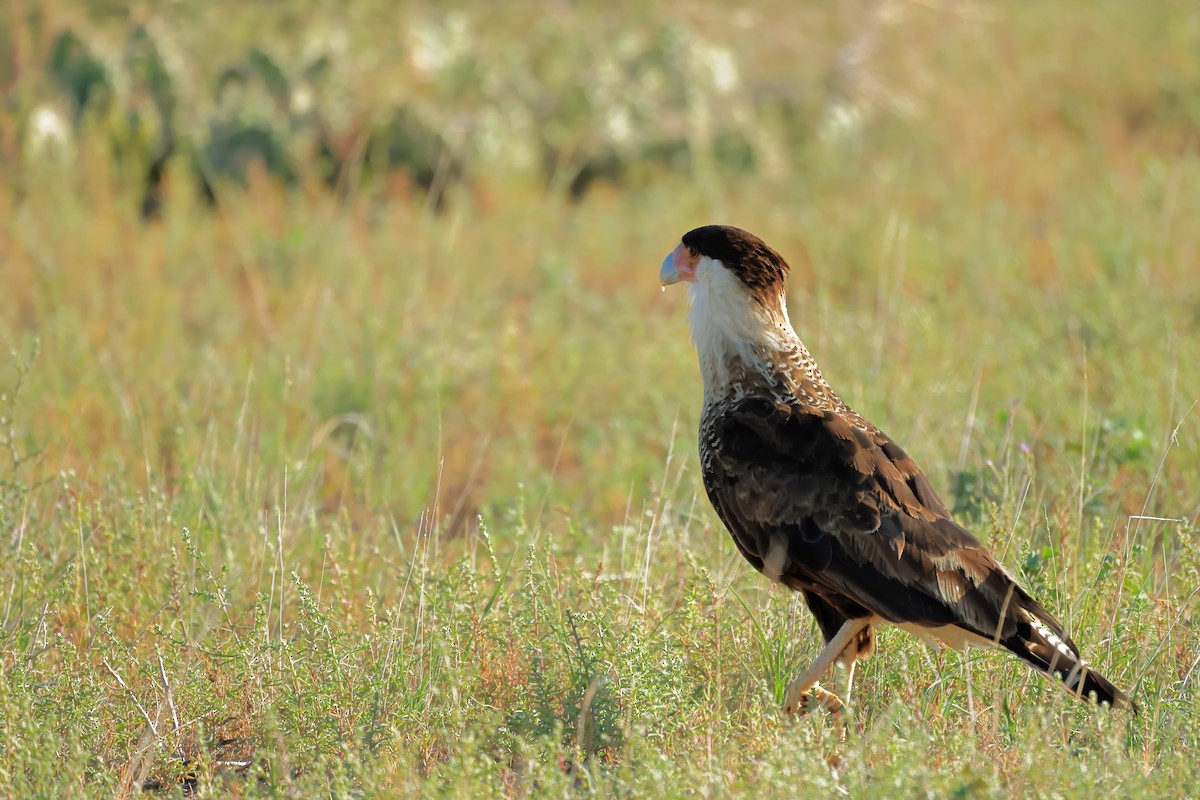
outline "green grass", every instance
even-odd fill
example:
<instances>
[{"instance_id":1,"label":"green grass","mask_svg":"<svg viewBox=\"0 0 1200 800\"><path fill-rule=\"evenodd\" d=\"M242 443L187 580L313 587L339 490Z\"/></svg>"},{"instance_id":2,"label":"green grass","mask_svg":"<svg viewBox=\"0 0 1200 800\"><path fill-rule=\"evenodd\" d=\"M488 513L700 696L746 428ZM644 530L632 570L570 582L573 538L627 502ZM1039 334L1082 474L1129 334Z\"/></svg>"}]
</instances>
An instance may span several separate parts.
<instances>
[{"instance_id":1,"label":"green grass","mask_svg":"<svg viewBox=\"0 0 1200 800\"><path fill-rule=\"evenodd\" d=\"M200 203L186 162L172 163L160 220L143 222L138 173L112 154L111 119L82 120L68 152L39 157L23 150L24 115L46 96L40 60L58 24L115 37L130 23L115 7L5 21L11 103L0 116L0 345L12 354L0 361L0 795L98 797L194 787L197 796L908 796L1003 797L1190 796L1200 776L1200 546L1200 265L1200 22L1188 3L1116 3L896 6L865 69L882 87L858 90L862 128L792 141L790 115L821 110L837 48L870 26L866 5L756 10L732 25L695 4L627 11L637 31L673 25L730 49L751 86L797 85L795 106L712 106L761 147L756 170L734 171L700 143L686 164L639 159L574 202L534 164L477 152L438 212L406 182L379 175L342 198L302 176L290 189L251 168L246 187L221 186L216 209ZM836 388L915 456L962 519L1064 622L1091 661L1142 705L1137 719L1079 704L1002 653L934 653L898 630L880 633L878 654L859 669L849 729L823 716L789 721L779 712L784 685L820 648L804 607L744 564L702 494L694 451L701 392L681 292L658 292L657 264L687 228L720 220L756 231L792 262L791 319ZM318 8L188 6L168 19L198 84L269 28L272 52L294 55L328 16ZM586 83L598 11L564 8L561 35L533 28L531 47L555 65L544 95ZM388 49L388 14L361 0L349 37L374 53L350 102L367 107L413 67ZM499 63L529 19L465 6L480 54ZM558 155L582 152L590 119L562 114ZM452 87L415 83L423 100L444 104ZM461 100L473 110L497 99L467 90Z\"/></svg>"}]
</instances>

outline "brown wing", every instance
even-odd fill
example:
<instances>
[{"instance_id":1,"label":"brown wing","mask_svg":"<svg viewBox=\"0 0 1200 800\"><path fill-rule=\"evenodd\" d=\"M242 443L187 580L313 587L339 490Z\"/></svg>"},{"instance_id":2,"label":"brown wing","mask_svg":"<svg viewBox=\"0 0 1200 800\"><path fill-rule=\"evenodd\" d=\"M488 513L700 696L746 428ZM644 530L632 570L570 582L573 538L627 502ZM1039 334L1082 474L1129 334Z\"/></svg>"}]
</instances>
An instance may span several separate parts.
<instances>
[{"instance_id":1,"label":"brown wing","mask_svg":"<svg viewBox=\"0 0 1200 800\"><path fill-rule=\"evenodd\" d=\"M846 617L874 615L894 623L913 623L926 627L955 626L1008 648L1040 671L1060 677L1074 693L1095 693L1102 702L1128 701L1110 682L1086 669L1078 650L1057 621L1024 591L972 534L957 524L914 461L891 439L850 412L828 411L779 402L767 397L747 397L710 421L703 443L706 488L711 500L741 551L759 570L795 589L819 597Z\"/></svg>"},{"instance_id":2,"label":"brown wing","mask_svg":"<svg viewBox=\"0 0 1200 800\"><path fill-rule=\"evenodd\" d=\"M776 403L766 398L748 397L730 408L713 423L705 482L710 498L745 555L759 568L784 582L798 582L822 595L838 595L891 622L916 622L933 626L971 620L979 629L994 628L1003 596L981 606L995 606L995 613L960 611L965 602L982 601L977 595L997 566L975 538L951 520L948 511L911 459L884 434L859 428L844 414Z\"/></svg>"}]
</instances>

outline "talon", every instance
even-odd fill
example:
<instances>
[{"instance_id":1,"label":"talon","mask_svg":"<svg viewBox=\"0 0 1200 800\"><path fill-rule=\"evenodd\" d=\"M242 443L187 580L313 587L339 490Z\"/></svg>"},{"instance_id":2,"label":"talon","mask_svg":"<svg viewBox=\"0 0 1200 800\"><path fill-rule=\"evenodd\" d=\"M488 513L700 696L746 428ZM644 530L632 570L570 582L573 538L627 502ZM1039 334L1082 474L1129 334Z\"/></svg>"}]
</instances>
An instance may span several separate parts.
<instances>
[{"instance_id":1,"label":"talon","mask_svg":"<svg viewBox=\"0 0 1200 800\"><path fill-rule=\"evenodd\" d=\"M805 716L818 705L831 715L839 715L844 708L844 704L840 697L817 684L813 684L809 689L796 693L793 700L794 689L789 688L784 706L784 714L789 715Z\"/></svg>"},{"instance_id":2,"label":"talon","mask_svg":"<svg viewBox=\"0 0 1200 800\"><path fill-rule=\"evenodd\" d=\"M816 684L811 691L810 698L826 710L826 712L832 715L839 715L844 708L844 704L840 697Z\"/></svg>"}]
</instances>

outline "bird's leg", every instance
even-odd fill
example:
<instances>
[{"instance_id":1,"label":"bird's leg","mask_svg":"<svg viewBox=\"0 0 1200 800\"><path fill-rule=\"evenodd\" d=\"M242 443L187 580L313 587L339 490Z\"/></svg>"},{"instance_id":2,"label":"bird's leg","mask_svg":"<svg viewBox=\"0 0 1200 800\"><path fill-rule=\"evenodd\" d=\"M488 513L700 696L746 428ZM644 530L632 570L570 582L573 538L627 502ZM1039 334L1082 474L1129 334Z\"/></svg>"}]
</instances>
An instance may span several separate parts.
<instances>
[{"instance_id":1,"label":"bird's leg","mask_svg":"<svg viewBox=\"0 0 1200 800\"><path fill-rule=\"evenodd\" d=\"M799 677L789 684L785 695L784 712L788 715L802 711L805 699L814 698L832 713L840 712L843 703L840 698L817 685L818 678L824 674L853 638L870 623L870 618L848 619L819 654L811 666Z\"/></svg>"},{"instance_id":2,"label":"bird's leg","mask_svg":"<svg viewBox=\"0 0 1200 800\"><path fill-rule=\"evenodd\" d=\"M854 658L850 659L846 668L846 676L844 689L842 697L843 703L848 705L850 701L853 685L855 668L857 662Z\"/></svg>"}]
</instances>

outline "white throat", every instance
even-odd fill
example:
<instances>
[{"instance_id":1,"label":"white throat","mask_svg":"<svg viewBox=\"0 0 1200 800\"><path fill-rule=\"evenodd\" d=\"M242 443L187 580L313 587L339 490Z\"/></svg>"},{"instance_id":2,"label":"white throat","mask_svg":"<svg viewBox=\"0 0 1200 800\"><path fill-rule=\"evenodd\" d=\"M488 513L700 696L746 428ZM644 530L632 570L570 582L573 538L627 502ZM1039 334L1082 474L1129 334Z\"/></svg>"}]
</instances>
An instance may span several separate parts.
<instances>
[{"instance_id":1,"label":"white throat","mask_svg":"<svg viewBox=\"0 0 1200 800\"><path fill-rule=\"evenodd\" d=\"M696 280L688 285L689 311L688 318L692 339L698 352L706 403L722 398L733 392L747 377L764 376L769 378L803 347L790 322L784 296L780 293L777 309L768 309L752 295L747 287L718 261L703 256L696 268Z\"/></svg>"}]
</instances>

